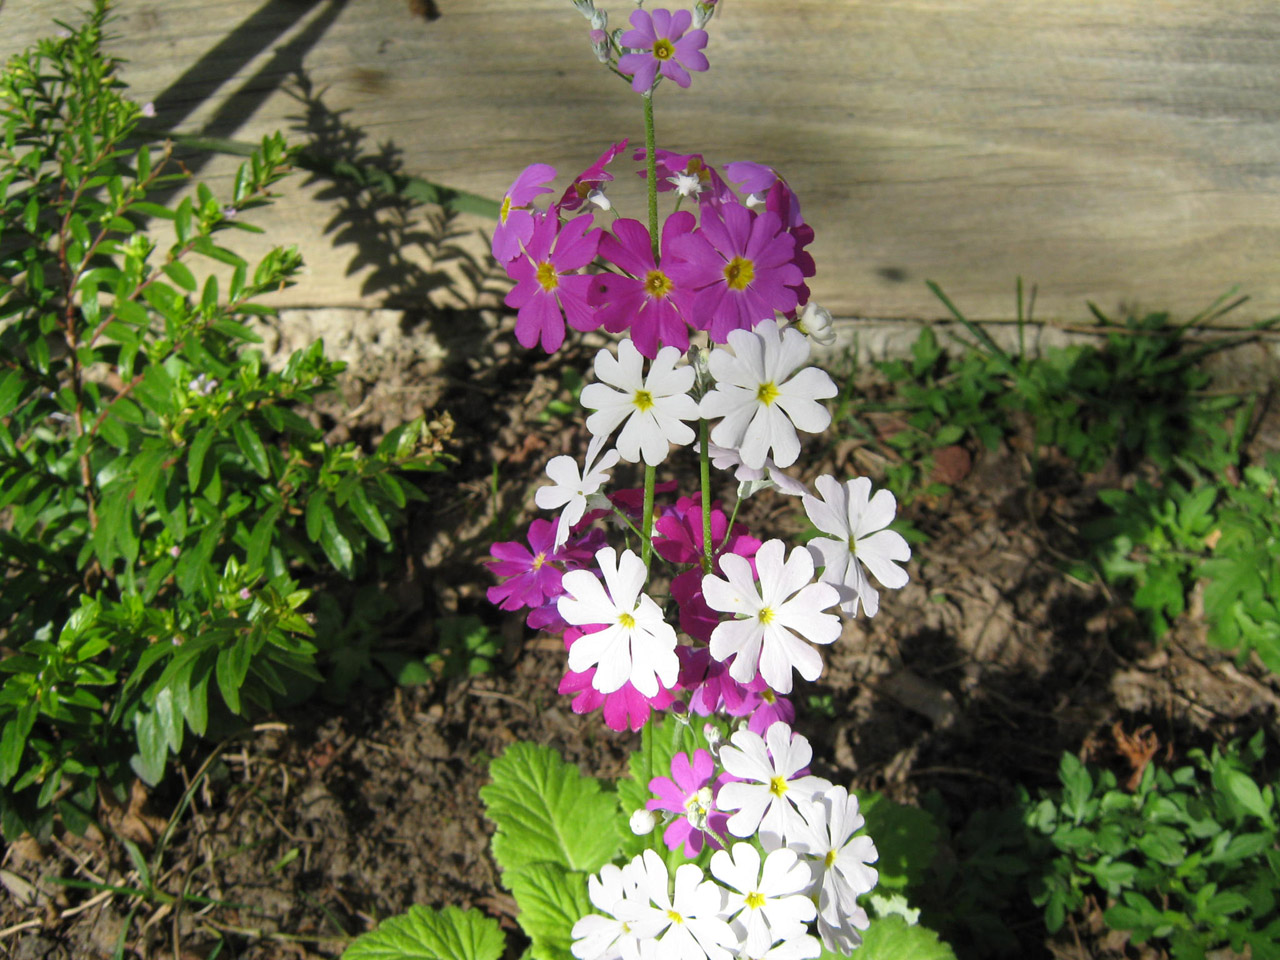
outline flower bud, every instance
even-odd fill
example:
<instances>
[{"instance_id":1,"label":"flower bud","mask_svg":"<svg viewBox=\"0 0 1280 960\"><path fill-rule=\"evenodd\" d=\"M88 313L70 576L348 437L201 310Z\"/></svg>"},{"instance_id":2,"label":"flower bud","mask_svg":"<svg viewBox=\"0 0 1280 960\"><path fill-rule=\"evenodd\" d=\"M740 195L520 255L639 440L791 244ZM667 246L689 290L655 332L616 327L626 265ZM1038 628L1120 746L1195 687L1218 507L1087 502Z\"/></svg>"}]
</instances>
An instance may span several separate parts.
<instances>
[{"instance_id":1,"label":"flower bud","mask_svg":"<svg viewBox=\"0 0 1280 960\"><path fill-rule=\"evenodd\" d=\"M604 63L609 63L611 56L611 47L607 33L602 30L592 30L590 34L594 52L599 62Z\"/></svg>"},{"instance_id":2,"label":"flower bud","mask_svg":"<svg viewBox=\"0 0 1280 960\"><path fill-rule=\"evenodd\" d=\"M631 830L635 835L642 836L650 834L656 827L656 818L652 811L642 808L634 811L630 818L629 825Z\"/></svg>"},{"instance_id":3,"label":"flower bud","mask_svg":"<svg viewBox=\"0 0 1280 960\"><path fill-rule=\"evenodd\" d=\"M701 0L701 2L696 3L693 12L693 27L696 29L702 29L711 20L715 13L716 7L716 0Z\"/></svg>"},{"instance_id":4,"label":"flower bud","mask_svg":"<svg viewBox=\"0 0 1280 960\"><path fill-rule=\"evenodd\" d=\"M590 18L592 31L596 30L603 31L607 29L608 16L606 10L595 10Z\"/></svg>"},{"instance_id":5,"label":"flower bud","mask_svg":"<svg viewBox=\"0 0 1280 960\"><path fill-rule=\"evenodd\" d=\"M815 342L821 345L830 345L835 342L836 337L830 312L811 301L804 308L802 313L796 322L797 328Z\"/></svg>"},{"instance_id":6,"label":"flower bud","mask_svg":"<svg viewBox=\"0 0 1280 960\"><path fill-rule=\"evenodd\" d=\"M590 20L596 12L594 5L593 0L572 0L574 5L583 17Z\"/></svg>"}]
</instances>

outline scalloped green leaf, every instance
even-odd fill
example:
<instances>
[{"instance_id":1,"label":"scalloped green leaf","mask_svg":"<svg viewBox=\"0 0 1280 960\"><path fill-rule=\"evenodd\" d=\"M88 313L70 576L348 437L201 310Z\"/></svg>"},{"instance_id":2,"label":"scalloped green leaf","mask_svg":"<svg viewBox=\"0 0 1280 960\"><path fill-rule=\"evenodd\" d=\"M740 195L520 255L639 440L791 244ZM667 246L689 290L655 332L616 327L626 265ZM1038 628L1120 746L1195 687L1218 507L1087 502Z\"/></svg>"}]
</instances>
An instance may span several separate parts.
<instances>
[{"instance_id":1,"label":"scalloped green leaf","mask_svg":"<svg viewBox=\"0 0 1280 960\"><path fill-rule=\"evenodd\" d=\"M415 904L407 913L383 921L376 929L357 938L342 954L342 960L498 960L505 948L505 941L497 922L474 910L464 910L451 906L439 911Z\"/></svg>"},{"instance_id":2,"label":"scalloped green leaf","mask_svg":"<svg viewBox=\"0 0 1280 960\"><path fill-rule=\"evenodd\" d=\"M561 960L568 955L573 941L572 929L577 920L593 911L588 895L587 874L568 870L554 863L534 863L505 875L519 907L518 922L531 941L531 953L536 960Z\"/></svg>"},{"instance_id":3,"label":"scalloped green leaf","mask_svg":"<svg viewBox=\"0 0 1280 960\"><path fill-rule=\"evenodd\" d=\"M490 765L491 782L479 791L488 817L498 826L493 841L494 857L503 871L512 871L530 863L551 862L570 870L593 872L611 860L618 849L618 837L613 822L618 812L616 796L603 792L597 779L582 776L576 766L565 762L551 747L518 741Z\"/></svg>"},{"instance_id":4,"label":"scalloped green leaf","mask_svg":"<svg viewBox=\"0 0 1280 960\"><path fill-rule=\"evenodd\" d=\"M956 960L956 955L950 946L939 938L933 930L919 925L909 925L903 917L895 915L871 919L869 928L863 933L863 942L854 952L855 960ZM844 955L824 949L818 960L844 960Z\"/></svg>"}]
</instances>

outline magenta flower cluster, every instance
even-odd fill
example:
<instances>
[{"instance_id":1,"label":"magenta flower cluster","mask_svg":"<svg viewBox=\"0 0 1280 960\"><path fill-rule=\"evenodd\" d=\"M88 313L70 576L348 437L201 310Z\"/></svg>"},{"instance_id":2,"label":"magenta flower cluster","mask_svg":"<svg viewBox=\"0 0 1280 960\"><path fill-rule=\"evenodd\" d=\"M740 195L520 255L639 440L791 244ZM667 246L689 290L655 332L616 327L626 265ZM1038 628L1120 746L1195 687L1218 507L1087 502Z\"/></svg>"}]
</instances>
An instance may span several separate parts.
<instances>
[{"instance_id":1,"label":"magenta flower cluster","mask_svg":"<svg viewBox=\"0 0 1280 960\"><path fill-rule=\"evenodd\" d=\"M626 140L612 146L571 182L559 200L542 211L534 201L551 190L555 169L543 163L526 167L503 197L491 252L516 284L504 301L517 310L516 336L521 345L556 352L565 340L566 326L578 331L628 332L640 352L651 360L664 345L687 351L692 331L706 330L712 341L725 344L730 331L750 328L779 313L793 319L809 300L806 281L816 270L806 248L813 238L793 191L769 166L743 162L725 164L723 174L698 155L655 150L659 190L692 200L692 209L675 209L662 221L657 258L648 227L637 219L611 218L601 226L595 218L612 207L605 191L614 178L607 167L626 150ZM662 18L655 9L651 23L676 29L681 18ZM647 156L642 148L631 159L642 164ZM651 16L637 9L633 23Z\"/></svg>"}]
</instances>

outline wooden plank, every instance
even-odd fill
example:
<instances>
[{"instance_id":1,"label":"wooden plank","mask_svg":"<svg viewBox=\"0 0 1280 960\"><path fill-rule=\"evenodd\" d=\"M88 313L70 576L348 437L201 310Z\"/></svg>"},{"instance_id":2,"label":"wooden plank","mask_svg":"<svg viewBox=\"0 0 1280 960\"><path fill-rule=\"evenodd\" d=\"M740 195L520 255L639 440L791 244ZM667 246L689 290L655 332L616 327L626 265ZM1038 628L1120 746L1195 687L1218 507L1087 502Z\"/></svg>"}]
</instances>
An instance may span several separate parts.
<instances>
[{"instance_id":1,"label":"wooden plank","mask_svg":"<svg viewBox=\"0 0 1280 960\"><path fill-rule=\"evenodd\" d=\"M1039 284L1039 314L1080 321L1087 297L1109 311L1128 303L1192 314L1233 284L1254 298L1235 319L1280 313L1280 44L1280 9L1265 0L1074 0L794 0L770 4L728 0L707 51L713 67L684 92L667 83L657 94L659 144L706 153L710 160L753 159L775 165L798 191L817 233L815 297L840 315L938 318L945 314L921 281L935 278L974 319L1011 316L1015 276ZM408 173L496 197L527 162L552 162L566 180L620 136L642 137L640 99L596 64L586 45L585 24L566 0L437 0L434 21L411 15L403 0L218 0L197 4L164 0L120 0L115 49L132 60L123 73L139 99L156 101L160 120L182 130L252 140L278 128L305 127L306 107L282 88L303 69L325 109L312 105L311 128L348 123L364 133L363 152L393 143ZM298 182L266 225L271 238L300 244L310 265L306 282L281 295L284 303L374 306L388 303L388 290L361 291L375 267L326 234L336 202ZM0 14L0 54L14 51L39 34L51 13L72 17L77 3L9 0ZM236 165L223 157L200 172L223 184ZM633 5L614 0L614 25L621 25Z\"/></svg>"}]
</instances>

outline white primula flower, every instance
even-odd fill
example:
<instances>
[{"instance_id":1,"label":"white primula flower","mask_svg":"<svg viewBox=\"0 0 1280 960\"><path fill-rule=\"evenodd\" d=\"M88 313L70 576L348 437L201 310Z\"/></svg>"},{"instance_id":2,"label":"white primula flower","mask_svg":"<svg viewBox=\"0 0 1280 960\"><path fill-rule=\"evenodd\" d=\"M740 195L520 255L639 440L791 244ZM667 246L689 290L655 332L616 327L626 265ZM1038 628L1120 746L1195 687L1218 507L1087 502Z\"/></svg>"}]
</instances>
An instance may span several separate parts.
<instances>
[{"instance_id":1,"label":"white primula flower","mask_svg":"<svg viewBox=\"0 0 1280 960\"><path fill-rule=\"evenodd\" d=\"M815 905L804 893L810 879L809 869L799 861L796 853L786 847L769 852L762 866L759 852L750 843L734 843L730 853L720 849L711 857L710 868L713 875L730 889L724 913L730 917L741 942L741 955L753 958L762 956L775 941L804 936L807 922L815 918Z\"/></svg>"},{"instance_id":2,"label":"white primula flower","mask_svg":"<svg viewBox=\"0 0 1280 960\"><path fill-rule=\"evenodd\" d=\"M594 436L607 437L626 420L615 444L621 456L627 462L637 462L642 458L647 465L656 466L665 460L671 442L684 447L694 441L694 431L682 421L699 419L698 404L687 394L694 384L694 370L687 366L676 368L681 353L676 347L664 346L651 363L648 376L642 375L643 357L630 338L619 342L617 358L606 348L596 355L594 366L598 381L582 389L581 400L584 407L595 411L586 420L587 427Z\"/></svg>"},{"instance_id":3,"label":"white primula flower","mask_svg":"<svg viewBox=\"0 0 1280 960\"><path fill-rule=\"evenodd\" d=\"M727 579L709 573L702 578L704 600L715 611L738 615L717 624L710 638L710 655L720 662L735 656L728 670L732 678L744 684L754 680L758 672L775 692L786 694L792 690L792 668L808 681L816 680L822 671L822 656L805 642L828 645L838 639L842 629L837 615L820 612L839 602L838 590L826 583L813 583L814 560L804 547L796 547L784 564L783 557L785 546L781 540L767 540L753 557L760 583L755 583L750 560L728 552L720 558L720 566Z\"/></svg>"},{"instance_id":4,"label":"white primula flower","mask_svg":"<svg viewBox=\"0 0 1280 960\"><path fill-rule=\"evenodd\" d=\"M806 738L793 732L785 722L777 721L769 727L764 738L748 730L737 730L730 739L731 746L723 746L720 751L721 765L739 781L722 784L717 797L717 806L726 811L737 810L727 823L729 832L738 837L748 837L759 831L764 843L786 844L792 836L807 827L794 805L798 801L809 800L831 788L830 781L811 775L797 776L812 760L812 749Z\"/></svg>"},{"instance_id":5,"label":"white primula flower","mask_svg":"<svg viewBox=\"0 0 1280 960\"><path fill-rule=\"evenodd\" d=\"M774 486L781 493L791 496L803 496L809 492L805 485L782 471L771 458L766 458L762 467L753 469L744 464L737 450L709 444L708 449L712 464L718 469L726 471L733 470L735 479L740 482L765 484Z\"/></svg>"},{"instance_id":6,"label":"white primula flower","mask_svg":"<svg viewBox=\"0 0 1280 960\"><path fill-rule=\"evenodd\" d=\"M638 880L640 872L632 863L622 868L609 864L601 868L599 875L588 878L588 891L591 902L602 913L583 916L573 925L571 953L580 960L640 960L640 940L649 938L660 928L655 921L641 922L640 918L649 908L648 898L640 889Z\"/></svg>"},{"instance_id":7,"label":"white primula flower","mask_svg":"<svg viewBox=\"0 0 1280 960\"><path fill-rule=\"evenodd\" d=\"M815 342L821 345L828 346L835 342L836 336L831 313L811 300L805 306L796 322L797 328Z\"/></svg>"},{"instance_id":8,"label":"white primula flower","mask_svg":"<svg viewBox=\"0 0 1280 960\"><path fill-rule=\"evenodd\" d=\"M651 849L632 861L642 894L649 898L649 905L637 915L637 922L646 930L646 938L640 941L641 960L731 960L730 950L738 940L729 925L721 916L725 893L714 881L705 880L701 869L692 863L680 864L675 873L673 893L669 893L668 870L662 858Z\"/></svg>"},{"instance_id":9,"label":"white primula flower","mask_svg":"<svg viewBox=\"0 0 1280 960\"><path fill-rule=\"evenodd\" d=\"M796 804L805 825L790 840L791 847L802 854L812 873L810 895L817 893L818 911L825 922L835 933L848 926L865 930L869 922L866 912L857 902L857 897L870 891L878 882L878 872L871 864L878 860L878 851L869 835L853 835L865 825L856 796L849 794L844 787L837 786L811 801Z\"/></svg>"},{"instance_id":10,"label":"white primula flower","mask_svg":"<svg viewBox=\"0 0 1280 960\"><path fill-rule=\"evenodd\" d=\"M788 467L798 459L800 445L797 430L819 433L830 424L831 414L817 400L837 396L838 390L831 378L817 367L801 367L809 357L810 344L803 334L790 328L780 331L773 318L760 322L753 330L732 330L727 337L733 352L720 348L711 352L707 365L717 385L701 399L700 412L705 419L723 418L711 432L710 440L720 446L737 449L744 465L756 469L762 468L771 452L777 467Z\"/></svg>"},{"instance_id":11,"label":"white primula flower","mask_svg":"<svg viewBox=\"0 0 1280 960\"><path fill-rule=\"evenodd\" d=\"M679 662L674 650L678 642L674 629L665 622L661 609L649 596L641 592L648 574L643 561L628 549L619 558L612 547L604 547L594 555L605 584L589 569L565 572L562 582L565 593L556 601L559 614L568 623L576 626L605 624L604 629L580 636L569 649L568 666L575 673L597 667L591 686L603 693L612 693L630 681L637 691L648 698L658 694L660 680L663 687L673 687L679 672Z\"/></svg>"},{"instance_id":12,"label":"white primula flower","mask_svg":"<svg viewBox=\"0 0 1280 960\"><path fill-rule=\"evenodd\" d=\"M571 528L581 520L588 507L588 498L597 493L610 477L609 472L619 459L618 451L612 449L599 456L608 438L594 436L589 444L584 464L580 473L575 459L566 455L553 457L546 467L546 472L554 485L540 487L534 497L538 507L545 510L553 510L563 507L557 527L554 546L558 548L566 542Z\"/></svg>"},{"instance_id":13,"label":"white primula flower","mask_svg":"<svg viewBox=\"0 0 1280 960\"><path fill-rule=\"evenodd\" d=\"M825 567L820 579L835 586L841 592L841 609L850 616L856 616L859 603L869 618L878 612L878 593L871 585L863 566L886 588L899 589L909 581L908 573L896 564L910 560L910 547L900 534L884 529L894 518L897 504L892 493L884 488L871 496L872 483L868 478L857 478L841 484L828 474L814 481L820 497L805 495L803 504L808 517L817 528L830 536L814 538L806 544L817 562Z\"/></svg>"}]
</instances>

